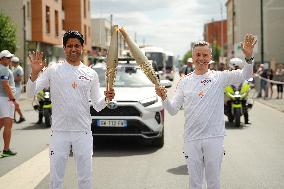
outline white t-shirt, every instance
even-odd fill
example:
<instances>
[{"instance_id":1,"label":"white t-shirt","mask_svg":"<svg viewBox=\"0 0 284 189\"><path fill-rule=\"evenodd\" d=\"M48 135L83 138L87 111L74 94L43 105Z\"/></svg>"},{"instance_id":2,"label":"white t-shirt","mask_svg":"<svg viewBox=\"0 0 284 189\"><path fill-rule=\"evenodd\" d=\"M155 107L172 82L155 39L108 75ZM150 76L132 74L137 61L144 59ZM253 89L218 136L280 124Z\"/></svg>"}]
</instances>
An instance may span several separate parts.
<instances>
[{"instance_id":1,"label":"white t-shirt","mask_svg":"<svg viewBox=\"0 0 284 189\"><path fill-rule=\"evenodd\" d=\"M49 67L33 82L29 78L27 85L27 96L32 97L42 89L50 87L50 91L52 104L52 130L61 131L91 131L91 124L90 105L89 100L91 100L95 109L98 111L102 110L106 105L104 97L99 88L100 86L98 76L96 72L82 63L78 66L74 66L65 61L64 62L60 62Z\"/></svg>"},{"instance_id":2,"label":"white t-shirt","mask_svg":"<svg viewBox=\"0 0 284 189\"><path fill-rule=\"evenodd\" d=\"M182 78L178 85L174 96L172 100L166 99L163 103L166 110L172 115L176 114L183 104L184 108L185 124L184 129L184 140L189 141L214 137L225 136L224 107L224 88L229 85L239 82L241 82L252 77L253 71L253 64L246 64L242 70L226 71L216 71L208 70L208 72L202 75L197 75L193 72Z\"/></svg>"}]
</instances>

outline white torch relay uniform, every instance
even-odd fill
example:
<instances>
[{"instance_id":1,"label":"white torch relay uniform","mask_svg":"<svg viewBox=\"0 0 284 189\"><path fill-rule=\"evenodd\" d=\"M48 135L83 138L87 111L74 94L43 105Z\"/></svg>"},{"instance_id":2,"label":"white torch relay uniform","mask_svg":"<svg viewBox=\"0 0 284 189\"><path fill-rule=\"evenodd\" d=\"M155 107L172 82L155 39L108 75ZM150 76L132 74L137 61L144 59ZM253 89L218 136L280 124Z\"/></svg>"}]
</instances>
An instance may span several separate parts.
<instances>
[{"instance_id":1,"label":"white torch relay uniform","mask_svg":"<svg viewBox=\"0 0 284 189\"><path fill-rule=\"evenodd\" d=\"M99 89L100 86L98 77L96 72L82 63L78 66L73 66L65 61L49 66L33 83L30 79L27 84L27 96L32 97L35 95L41 90L50 86L50 90L52 105L52 120L51 131L52 129L50 148L50 172L51 182L50 187L53 189L62 188L66 161L69 155L71 145L74 153L77 169L78 185L80 189L92 189L92 164L93 140L91 130L91 121L89 100L91 99L94 107L98 112L106 106L105 98Z\"/></svg>"},{"instance_id":2,"label":"white torch relay uniform","mask_svg":"<svg viewBox=\"0 0 284 189\"><path fill-rule=\"evenodd\" d=\"M202 75L197 75L193 72L182 78L178 85L174 96L172 100L167 99L162 102L165 108L171 115L175 115L183 104L184 108L185 123L184 128L184 148L187 158L186 160L189 173L190 187L192 189L201 189L203 182L203 171L205 167L205 177L207 181L207 185L208 189L220 189L220 178L221 164L224 150L223 149L223 142L225 134L224 109L224 88L229 85L249 79L253 73L253 64L246 64L242 70L226 71L216 71L208 70L208 72Z\"/></svg>"}]
</instances>

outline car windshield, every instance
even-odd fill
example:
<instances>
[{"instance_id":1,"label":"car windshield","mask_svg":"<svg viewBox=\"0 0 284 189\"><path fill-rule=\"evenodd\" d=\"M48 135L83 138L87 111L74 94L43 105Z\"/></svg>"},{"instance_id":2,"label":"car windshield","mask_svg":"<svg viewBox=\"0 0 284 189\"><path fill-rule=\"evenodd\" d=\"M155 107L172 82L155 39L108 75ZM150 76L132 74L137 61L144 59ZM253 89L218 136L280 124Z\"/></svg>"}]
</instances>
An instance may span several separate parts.
<instances>
[{"instance_id":1,"label":"car windshield","mask_svg":"<svg viewBox=\"0 0 284 189\"><path fill-rule=\"evenodd\" d=\"M117 68L117 72L114 86L117 87L152 87L153 85L140 68L131 66L127 67L123 66ZM101 88L106 86L105 76L106 68L104 67L96 67L93 69L97 72L99 79Z\"/></svg>"}]
</instances>

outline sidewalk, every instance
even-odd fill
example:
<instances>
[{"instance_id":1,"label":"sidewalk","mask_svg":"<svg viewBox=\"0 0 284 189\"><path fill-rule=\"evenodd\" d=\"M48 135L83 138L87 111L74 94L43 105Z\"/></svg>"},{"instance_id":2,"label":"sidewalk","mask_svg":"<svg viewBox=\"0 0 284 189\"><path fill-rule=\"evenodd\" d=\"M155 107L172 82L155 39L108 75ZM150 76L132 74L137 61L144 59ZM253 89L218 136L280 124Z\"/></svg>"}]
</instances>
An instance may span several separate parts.
<instances>
[{"instance_id":1,"label":"sidewalk","mask_svg":"<svg viewBox=\"0 0 284 189\"><path fill-rule=\"evenodd\" d=\"M277 95L277 89L275 84L273 87L273 94L271 99L270 96L270 89L269 92L269 97L265 99L263 98L255 98L257 95L256 91L252 90L252 91L254 98L255 101L263 104L270 107L280 111L283 112L284 112L284 98L282 99L276 99Z\"/></svg>"},{"instance_id":2,"label":"sidewalk","mask_svg":"<svg viewBox=\"0 0 284 189\"><path fill-rule=\"evenodd\" d=\"M259 102L265 105L278 110L284 113L284 99L277 99L273 98L275 99L271 98L273 99L268 98L264 100L263 98L258 98L260 99L255 99L256 102Z\"/></svg>"}]
</instances>

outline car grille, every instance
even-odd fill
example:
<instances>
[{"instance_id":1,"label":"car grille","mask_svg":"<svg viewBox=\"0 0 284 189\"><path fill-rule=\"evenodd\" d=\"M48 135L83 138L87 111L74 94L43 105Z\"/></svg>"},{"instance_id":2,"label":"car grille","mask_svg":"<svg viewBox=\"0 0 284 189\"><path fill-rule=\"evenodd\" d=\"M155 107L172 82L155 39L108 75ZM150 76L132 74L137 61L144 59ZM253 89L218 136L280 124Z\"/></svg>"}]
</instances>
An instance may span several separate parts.
<instances>
[{"instance_id":1,"label":"car grille","mask_svg":"<svg viewBox=\"0 0 284 189\"><path fill-rule=\"evenodd\" d=\"M97 122L95 118L93 121L92 119L92 123L91 127L93 134L139 134L143 132L153 132L152 130L143 123L138 120L127 120L127 127L101 127L97 126Z\"/></svg>"},{"instance_id":2,"label":"car grille","mask_svg":"<svg viewBox=\"0 0 284 189\"><path fill-rule=\"evenodd\" d=\"M99 112L97 112L91 105L90 112L92 116L136 116L141 117L141 115L140 111L135 108L136 107L130 106L119 106L115 109L110 109L107 107L106 107L102 110Z\"/></svg>"}]
</instances>

